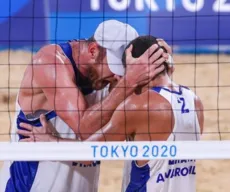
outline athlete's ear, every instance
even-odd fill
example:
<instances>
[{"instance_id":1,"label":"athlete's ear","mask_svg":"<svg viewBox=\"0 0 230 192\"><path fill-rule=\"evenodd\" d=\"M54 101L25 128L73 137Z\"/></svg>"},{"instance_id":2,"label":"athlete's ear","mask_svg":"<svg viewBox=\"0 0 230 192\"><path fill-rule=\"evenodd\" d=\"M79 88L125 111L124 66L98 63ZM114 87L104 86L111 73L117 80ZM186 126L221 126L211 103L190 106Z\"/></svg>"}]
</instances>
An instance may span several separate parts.
<instances>
[{"instance_id":1,"label":"athlete's ear","mask_svg":"<svg viewBox=\"0 0 230 192\"><path fill-rule=\"evenodd\" d=\"M92 42L90 43L89 43L88 47L88 51L90 54L91 59L96 59L98 57L99 53L99 48L96 42Z\"/></svg>"}]
</instances>

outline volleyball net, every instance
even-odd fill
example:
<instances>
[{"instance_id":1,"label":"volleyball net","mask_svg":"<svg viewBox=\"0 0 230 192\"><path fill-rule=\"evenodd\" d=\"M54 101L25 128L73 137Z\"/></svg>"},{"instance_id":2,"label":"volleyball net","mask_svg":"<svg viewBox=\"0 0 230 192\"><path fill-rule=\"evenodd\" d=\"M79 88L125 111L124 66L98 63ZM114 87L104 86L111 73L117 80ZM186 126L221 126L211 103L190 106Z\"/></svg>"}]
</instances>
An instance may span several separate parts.
<instances>
[{"instance_id":1,"label":"volleyball net","mask_svg":"<svg viewBox=\"0 0 230 192\"><path fill-rule=\"evenodd\" d=\"M113 160L154 160L159 159L163 160L176 159L230 159L230 141L176 141L174 142L86 142L72 143L74 142L66 143L46 143L42 142L30 143L10 143L4 142L0 143L0 154L1 152L0 160L21 161L72 161L76 160L80 161Z\"/></svg>"},{"instance_id":2,"label":"volleyball net","mask_svg":"<svg viewBox=\"0 0 230 192\"><path fill-rule=\"evenodd\" d=\"M13 133L9 131L13 126L12 121L15 111L14 104L24 70L31 61L33 53L42 46L51 43L65 42L70 39L91 37L98 24L104 20L115 19L130 24L141 34L150 34L164 39L173 47L176 72L172 77L178 84L183 84L193 89L204 103L205 123L203 137L204 141L147 142L76 142L66 143L62 142L28 143L12 142L2 138L0 145L0 160L36 161L51 160L55 161L88 160L138 160L161 159L230 159L230 121L229 117L230 109L230 85L229 81L230 67L229 63L230 27L226 23L230 23L230 3L218 0L210 2L203 0L192 1L186 0L179 1L173 0L163 1L145 0L100 0L67 0L58 0L42 1L27 0L16 2L5 0L0 7L0 46L4 54L0 55L1 103L1 136L9 136ZM26 51L22 56L18 50Z\"/></svg>"}]
</instances>

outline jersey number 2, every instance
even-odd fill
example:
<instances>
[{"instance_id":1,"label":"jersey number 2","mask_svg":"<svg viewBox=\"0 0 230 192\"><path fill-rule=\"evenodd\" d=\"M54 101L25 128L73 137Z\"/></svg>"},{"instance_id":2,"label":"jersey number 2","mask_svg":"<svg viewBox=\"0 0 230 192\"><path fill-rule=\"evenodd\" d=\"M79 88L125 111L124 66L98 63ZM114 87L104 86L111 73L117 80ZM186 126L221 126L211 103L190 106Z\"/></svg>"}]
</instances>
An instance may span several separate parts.
<instances>
[{"instance_id":1,"label":"jersey number 2","mask_svg":"<svg viewBox=\"0 0 230 192\"><path fill-rule=\"evenodd\" d=\"M179 97L181 98L178 98L177 102L178 100L178 103L182 103L181 111L182 115L184 113L189 113L189 109L186 109L185 106L185 99L183 97Z\"/></svg>"}]
</instances>

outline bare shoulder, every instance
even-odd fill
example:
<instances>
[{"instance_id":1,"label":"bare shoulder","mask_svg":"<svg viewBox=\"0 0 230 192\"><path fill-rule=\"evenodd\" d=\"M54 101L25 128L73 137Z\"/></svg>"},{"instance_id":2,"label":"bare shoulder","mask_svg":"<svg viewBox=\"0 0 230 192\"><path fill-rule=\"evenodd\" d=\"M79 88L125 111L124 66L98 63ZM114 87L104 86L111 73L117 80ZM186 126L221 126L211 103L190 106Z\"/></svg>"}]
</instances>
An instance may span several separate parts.
<instances>
[{"instance_id":1,"label":"bare shoulder","mask_svg":"<svg viewBox=\"0 0 230 192\"><path fill-rule=\"evenodd\" d=\"M73 83L74 79L74 74L72 68L72 66L69 60L63 52L60 46L55 44L51 44L43 47L34 55L33 60L33 65L32 69L30 69L31 67L32 66L28 66L28 70L32 70L34 71L33 74L34 78L38 84L42 84L46 85L46 84L49 80L52 83L56 82L58 85L56 84L57 87L60 82L60 86L64 86L64 83L71 84ZM43 78L39 77L43 76ZM50 86L54 86L53 84ZM65 81L62 80L65 79Z\"/></svg>"},{"instance_id":2,"label":"bare shoulder","mask_svg":"<svg viewBox=\"0 0 230 192\"><path fill-rule=\"evenodd\" d=\"M127 126L130 118L131 125L135 128L136 135L135 139L143 140L147 140L150 138L153 140L164 140L168 138L168 134L154 134L158 132L169 133L172 129L174 122L172 115L172 108L169 102L163 97L158 93L152 90L148 90L138 95L134 94L127 98L125 103L126 117ZM139 132L141 135L137 136ZM144 132L147 135L143 135ZM127 110L129 110L128 112L127 114Z\"/></svg>"},{"instance_id":3,"label":"bare shoulder","mask_svg":"<svg viewBox=\"0 0 230 192\"><path fill-rule=\"evenodd\" d=\"M63 64L67 62L68 60L64 53L63 52L59 45L55 44L44 45L34 56L33 59L34 64L57 64L63 63Z\"/></svg>"},{"instance_id":4,"label":"bare shoulder","mask_svg":"<svg viewBox=\"0 0 230 192\"><path fill-rule=\"evenodd\" d=\"M140 110L147 111L151 110L151 112L162 110L167 109L165 110L171 109L171 105L170 104L166 99L156 92L152 90L148 90L138 95L136 94L134 94L128 97L125 102L125 108L129 110Z\"/></svg>"},{"instance_id":5,"label":"bare shoulder","mask_svg":"<svg viewBox=\"0 0 230 192\"><path fill-rule=\"evenodd\" d=\"M42 48L38 51L43 53L46 54L56 54L56 53L61 51L62 53L62 50L60 46L56 44L48 44L50 45L46 45L42 47Z\"/></svg>"}]
</instances>

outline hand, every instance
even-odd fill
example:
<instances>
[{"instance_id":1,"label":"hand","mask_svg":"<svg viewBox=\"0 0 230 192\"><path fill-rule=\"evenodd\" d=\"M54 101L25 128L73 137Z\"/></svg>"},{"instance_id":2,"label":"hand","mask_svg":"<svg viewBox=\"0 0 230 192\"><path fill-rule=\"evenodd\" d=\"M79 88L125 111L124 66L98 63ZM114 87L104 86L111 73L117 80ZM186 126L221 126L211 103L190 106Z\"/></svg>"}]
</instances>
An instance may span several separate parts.
<instances>
[{"instance_id":1,"label":"hand","mask_svg":"<svg viewBox=\"0 0 230 192\"><path fill-rule=\"evenodd\" d=\"M166 60L166 58L162 56L164 52L162 48L158 49L160 45L154 44L148 49L138 58L133 58L132 55L132 50L133 46L131 44L130 46L126 51L126 76L125 74L126 80L131 86L136 86L146 84L158 74L164 70L164 65L162 65Z\"/></svg>"},{"instance_id":2,"label":"hand","mask_svg":"<svg viewBox=\"0 0 230 192\"><path fill-rule=\"evenodd\" d=\"M172 55L172 49L164 40L159 38L158 40L157 38L158 43L160 46L165 48L167 52L168 53L164 53L163 55L166 59L167 57L166 63L168 63L169 70L168 71L169 76L171 76L175 69L174 64L173 58Z\"/></svg>"},{"instance_id":3,"label":"hand","mask_svg":"<svg viewBox=\"0 0 230 192\"><path fill-rule=\"evenodd\" d=\"M159 46L160 44L160 46L165 48L168 54L172 55L172 49L163 39L159 38L157 39Z\"/></svg>"},{"instance_id":4,"label":"hand","mask_svg":"<svg viewBox=\"0 0 230 192\"><path fill-rule=\"evenodd\" d=\"M27 130L18 130L17 133L18 134L22 135L30 138L21 139L20 142L48 142L57 141L57 138L52 134L52 130L55 130L53 126L50 122L47 122L46 117L43 115L40 116L40 121L42 125L41 127L35 127L29 124L24 123L20 123L20 126Z\"/></svg>"}]
</instances>

